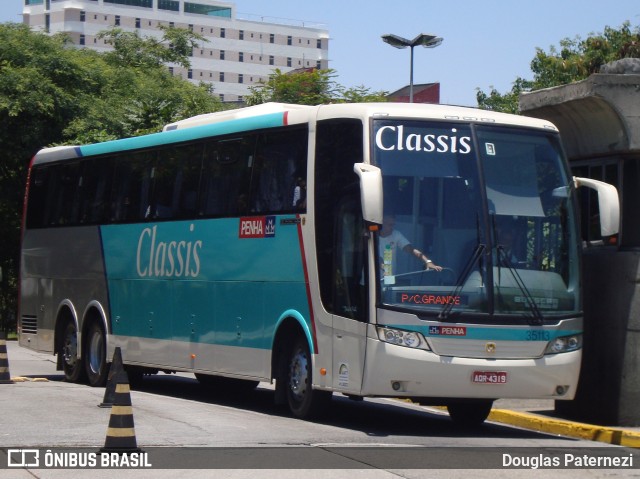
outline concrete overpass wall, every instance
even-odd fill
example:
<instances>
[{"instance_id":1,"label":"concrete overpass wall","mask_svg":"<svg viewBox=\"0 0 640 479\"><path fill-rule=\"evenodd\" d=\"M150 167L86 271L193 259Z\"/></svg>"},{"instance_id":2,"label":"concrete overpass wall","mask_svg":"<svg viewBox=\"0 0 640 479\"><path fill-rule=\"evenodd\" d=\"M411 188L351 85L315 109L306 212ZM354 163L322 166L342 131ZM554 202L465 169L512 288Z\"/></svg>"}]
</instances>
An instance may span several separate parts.
<instances>
[{"instance_id":1,"label":"concrete overpass wall","mask_svg":"<svg viewBox=\"0 0 640 479\"><path fill-rule=\"evenodd\" d=\"M583 256L583 270L585 329L583 364L578 392L574 401L556 403L556 410L564 415L575 419L603 424L635 426L640 424L640 242L636 233L640 228L639 199L640 181L631 180L628 162L640 162L640 74L595 74L585 80L572 84L525 94L520 97L520 110L525 115L551 120L559 129L571 164L595 165L613 162L618 165L618 189L621 194L622 212L621 235L617 246L585 248Z\"/></svg>"}]
</instances>

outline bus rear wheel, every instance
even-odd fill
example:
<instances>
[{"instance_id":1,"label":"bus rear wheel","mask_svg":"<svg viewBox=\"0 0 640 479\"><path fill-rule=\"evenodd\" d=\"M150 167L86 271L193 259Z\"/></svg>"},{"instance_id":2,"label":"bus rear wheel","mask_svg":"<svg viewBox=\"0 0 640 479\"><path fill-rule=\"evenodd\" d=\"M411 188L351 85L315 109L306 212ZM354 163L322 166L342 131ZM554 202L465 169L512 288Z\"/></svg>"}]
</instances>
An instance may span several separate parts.
<instances>
[{"instance_id":1,"label":"bus rear wheel","mask_svg":"<svg viewBox=\"0 0 640 479\"><path fill-rule=\"evenodd\" d=\"M312 360L308 344L306 340L302 338L298 338L295 342L288 359L286 369L286 384L287 402L290 410L295 417L302 418L310 418L315 417L322 413L328 405L332 395L331 391L321 391L312 389Z\"/></svg>"},{"instance_id":2,"label":"bus rear wheel","mask_svg":"<svg viewBox=\"0 0 640 479\"><path fill-rule=\"evenodd\" d=\"M79 347L77 329L73 321L68 321L63 331L63 334L61 348L59 352L62 356L62 365L66 381L77 382L81 380L84 372L82 362L78 355Z\"/></svg>"},{"instance_id":3,"label":"bus rear wheel","mask_svg":"<svg viewBox=\"0 0 640 479\"><path fill-rule=\"evenodd\" d=\"M108 373L108 364L106 358L106 341L104 332L102 327L95 321L91 323L87 332L87 339L85 348L84 361L85 371L90 385L96 387L100 387L106 384Z\"/></svg>"}]
</instances>

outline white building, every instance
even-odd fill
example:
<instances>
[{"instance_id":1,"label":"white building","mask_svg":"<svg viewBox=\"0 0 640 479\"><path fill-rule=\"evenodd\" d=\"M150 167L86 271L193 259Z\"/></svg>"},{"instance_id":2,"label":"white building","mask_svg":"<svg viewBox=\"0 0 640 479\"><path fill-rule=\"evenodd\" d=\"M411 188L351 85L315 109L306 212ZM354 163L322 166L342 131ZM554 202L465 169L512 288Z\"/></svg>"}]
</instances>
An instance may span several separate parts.
<instances>
[{"instance_id":1,"label":"white building","mask_svg":"<svg viewBox=\"0 0 640 479\"><path fill-rule=\"evenodd\" d=\"M67 32L75 44L100 51L110 50L110 46L97 37L98 33L113 27L118 27L126 31L136 31L143 37L163 37L158 25L168 25L190 29L206 38L199 49L193 49L190 69L168 65L173 74L197 82L201 81L213 84L215 93L224 101L241 101L243 96L249 93L249 87L265 79L277 68L284 72L304 68L328 68L328 30L320 25L311 25L298 21L288 21L262 17L237 17L235 4L213 0L24 0L23 22L35 30L42 30L52 33Z\"/></svg>"}]
</instances>

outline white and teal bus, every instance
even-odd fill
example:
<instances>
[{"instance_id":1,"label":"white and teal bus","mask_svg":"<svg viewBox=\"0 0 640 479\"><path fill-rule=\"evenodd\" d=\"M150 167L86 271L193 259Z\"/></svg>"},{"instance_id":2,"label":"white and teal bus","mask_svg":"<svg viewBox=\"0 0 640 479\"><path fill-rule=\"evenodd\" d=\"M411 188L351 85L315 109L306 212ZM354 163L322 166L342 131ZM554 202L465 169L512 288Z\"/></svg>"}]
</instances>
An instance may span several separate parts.
<instances>
[{"instance_id":1,"label":"white and teal bus","mask_svg":"<svg viewBox=\"0 0 640 479\"><path fill-rule=\"evenodd\" d=\"M288 405L295 417L308 417L325 407L333 392L353 397L400 397L447 407L454 421L482 423L496 398L573 399L581 360L582 323L578 228L574 189L581 181L570 176L555 127L547 121L458 107L408 104L362 104L310 106L267 104L200 116L166 126L160 133L90 145L47 148L36 154L30 167L25 205L21 263L19 341L22 346L55 354L67 380L104 385L113 351L119 346L126 367L133 374L175 371L194 373L199 380L220 389L275 381L275 401ZM618 197L611 186L589 181L600 193L603 234L616 234ZM396 229L391 237L384 218L392 219ZM383 243L396 249L380 251Z\"/></svg>"}]
</instances>

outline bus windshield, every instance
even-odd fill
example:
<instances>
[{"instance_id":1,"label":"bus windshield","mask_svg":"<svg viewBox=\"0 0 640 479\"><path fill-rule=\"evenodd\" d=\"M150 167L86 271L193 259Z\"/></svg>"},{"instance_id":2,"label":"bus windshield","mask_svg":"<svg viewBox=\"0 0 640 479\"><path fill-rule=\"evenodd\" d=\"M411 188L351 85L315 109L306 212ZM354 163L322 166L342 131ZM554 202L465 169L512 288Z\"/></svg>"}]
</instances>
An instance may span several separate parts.
<instances>
[{"instance_id":1,"label":"bus windshield","mask_svg":"<svg viewBox=\"0 0 640 479\"><path fill-rule=\"evenodd\" d=\"M572 226L574 213L570 177L565 169L557 135L553 132L452 122L435 122L385 119L374 121L374 161L383 172L384 223L377 237L380 302L383 306L446 319L456 317L457 313L503 316L540 323L546 318L577 314L579 308L578 285L577 240Z\"/></svg>"}]
</instances>

